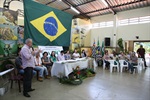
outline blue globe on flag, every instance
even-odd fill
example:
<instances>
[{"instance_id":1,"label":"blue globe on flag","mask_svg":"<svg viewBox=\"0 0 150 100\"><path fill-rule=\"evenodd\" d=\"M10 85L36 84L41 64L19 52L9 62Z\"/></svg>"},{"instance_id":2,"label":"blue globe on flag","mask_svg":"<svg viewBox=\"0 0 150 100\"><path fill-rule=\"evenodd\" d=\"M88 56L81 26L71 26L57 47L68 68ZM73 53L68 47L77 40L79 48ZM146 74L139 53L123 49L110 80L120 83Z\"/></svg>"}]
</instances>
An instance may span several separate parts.
<instances>
[{"instance_id":1,"label":"blue globe on flag","mask_svg":"<svg viewBox=\"0 0 150 100\"><path fill-rule=\"evenodd\" d=\"M55 36L57 34L58 30L58 25L56 20L52 17L49 17L45 20L44 25L44 29L47 34L51 36Z\"/></svg>"}]
</instances>

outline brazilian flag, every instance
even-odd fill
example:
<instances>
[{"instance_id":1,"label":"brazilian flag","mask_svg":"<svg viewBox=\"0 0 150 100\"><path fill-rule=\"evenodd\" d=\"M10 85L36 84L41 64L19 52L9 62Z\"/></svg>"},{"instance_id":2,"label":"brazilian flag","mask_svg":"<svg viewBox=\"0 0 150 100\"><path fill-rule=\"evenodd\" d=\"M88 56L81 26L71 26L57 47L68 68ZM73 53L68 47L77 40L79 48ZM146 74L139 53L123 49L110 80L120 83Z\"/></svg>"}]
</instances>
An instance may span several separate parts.
<instances>
[{"instance_id":1,"label":"brazilian flag","mask_svg":"<svg viewBox=\"0 0 150 100\"><path fill-rule=\"evenodd\" d=\"M45 46L49 45L50 46L69 46L70 44L71 29L72 15L70 14L48 6L41 4L38 3L32 0L23 0L24 2L24 21L25 25L24 36L24 40L28 38L30 38L33 40L33 44L37 45L41 45Z\"/></svg>"}]
</instances>

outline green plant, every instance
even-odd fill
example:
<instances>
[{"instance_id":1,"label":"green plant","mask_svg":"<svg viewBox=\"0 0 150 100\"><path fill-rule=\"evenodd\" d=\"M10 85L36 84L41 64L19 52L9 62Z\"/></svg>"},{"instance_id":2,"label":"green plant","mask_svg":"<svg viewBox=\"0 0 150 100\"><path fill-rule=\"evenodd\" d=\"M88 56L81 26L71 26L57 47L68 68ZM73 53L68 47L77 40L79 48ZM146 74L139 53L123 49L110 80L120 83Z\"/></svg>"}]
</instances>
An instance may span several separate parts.
<instances>
[{"instance_id":1,"label":"green plant","mask_svg":"<svg viewBox=\"0 0 150 100\"><path fill-rule=\"evenodd\" d=\"M124 51L123 40L121 37L120 39L118 39L117 43L120 49L120 51Z\"/></svg>"}]
</instances>

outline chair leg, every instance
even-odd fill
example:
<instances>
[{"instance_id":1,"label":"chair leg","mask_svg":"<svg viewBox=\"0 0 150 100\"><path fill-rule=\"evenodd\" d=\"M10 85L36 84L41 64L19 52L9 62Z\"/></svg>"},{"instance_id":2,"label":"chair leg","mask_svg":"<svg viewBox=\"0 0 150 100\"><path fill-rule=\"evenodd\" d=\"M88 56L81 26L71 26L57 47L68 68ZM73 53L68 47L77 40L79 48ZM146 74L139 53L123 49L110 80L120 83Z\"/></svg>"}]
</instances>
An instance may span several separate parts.
<instances>
[{"instance_id":1,"label":"chair leg","mask_svg":"<svg viewBox=\"0 0 150 100\"><path fill-rule=\"evenodd\" d=\"M136 73L138 73L139 69L137 67L136 69Z\"/></svg>"},{"instance_id":2,"label":"chair leg","mask_svg":"<svg viewBox=\"0 0 150 100\"><path fill-rule=\"evenodd\" d=\"M123 67L121 67L120 70L121 74L123 70Z\"/></svg>"},{"instance_id":3,"label":"chair leg","mask_svg":"<svg viewBox=\"0 0 150 100\"><path fill-rule=\"evenodd\" d=\"M117 67L117 71L119 72L119 67Z\"/></svg>"},{"instance_id":4,"label":"chair leg","mask_svg":"<svg viewBox=\"0 0 150 100\"><path fill-rule=\"evenodd\" d=\"M110 73L112 73L113 66L112 68L110 65Z\"/></svg>"},{"instance_id":5,"label":"chair leg","mask_svg":"<svg viewBox=\"0 0 150 100\"><path fill-rule=\"evenodd\" d=\"M20 80L18 80L19 92L21 92L21 89Z\"/></svg>"},{"instance_id":6,"label":"chair leg","mask_svg":"<svg viewBox=\"0 0 150 100\"><path fill-rule=\"evenodd\" d=\"M37 81L39 77L39 71L37 71Z\"/></svg>"},{"instance_id":7,"label":"chair leg","mask_svg":"<svg viewBox=\"0 0 150 100\"><path fill-rule=\"evenodd\" d=\"M11 90L13 86L13 80L11 80Z\"/></svg>"},{"instance_id":8,"label":"chair leg","mask_svg":"<svg viewBox=\"0 0 150 100\"><path fill-rule=\"evenodd\" d=\"M103 71L105 68L105 66L103 66Z\"/></svg>"}]
</instances>

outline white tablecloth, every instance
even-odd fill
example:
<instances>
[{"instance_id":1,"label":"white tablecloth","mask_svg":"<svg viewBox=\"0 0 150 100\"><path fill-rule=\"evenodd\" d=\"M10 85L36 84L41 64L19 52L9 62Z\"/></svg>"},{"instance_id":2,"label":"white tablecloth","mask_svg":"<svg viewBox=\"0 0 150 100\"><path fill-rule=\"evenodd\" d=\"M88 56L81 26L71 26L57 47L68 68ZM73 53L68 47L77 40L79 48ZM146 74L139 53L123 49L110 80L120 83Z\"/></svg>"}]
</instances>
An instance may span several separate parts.
<instances>
[{"instance_id":1,"label":"white tablecloth","mask_svg":"<svg viewBox=\"0 0 150 100\"><path fill-rule=\"evenodd\" d=\"M59 61L54 63L51 70L51 75L54 76L60 77L61 76L67 76L68 78L68 75L73 71L73 67L75 69L78 65L80 68L81 69L89 68L90 66L90 68L94 67L94 71L95 69L97 66L97 65L94 59L90 58L81 58L79 59L73 60Z\"/></svg>"},{"instance_id":2,"label":"white tablecloth","mask_svg":"<svg viewBox=\"0 0 150 100\"><path fill-rule=\"evenodd\" d=\"M0 72L0 76L2 76L12 71L13 70L15 69L13 68L7 70L6 71Z\"/></svg>"}]
</instances>

